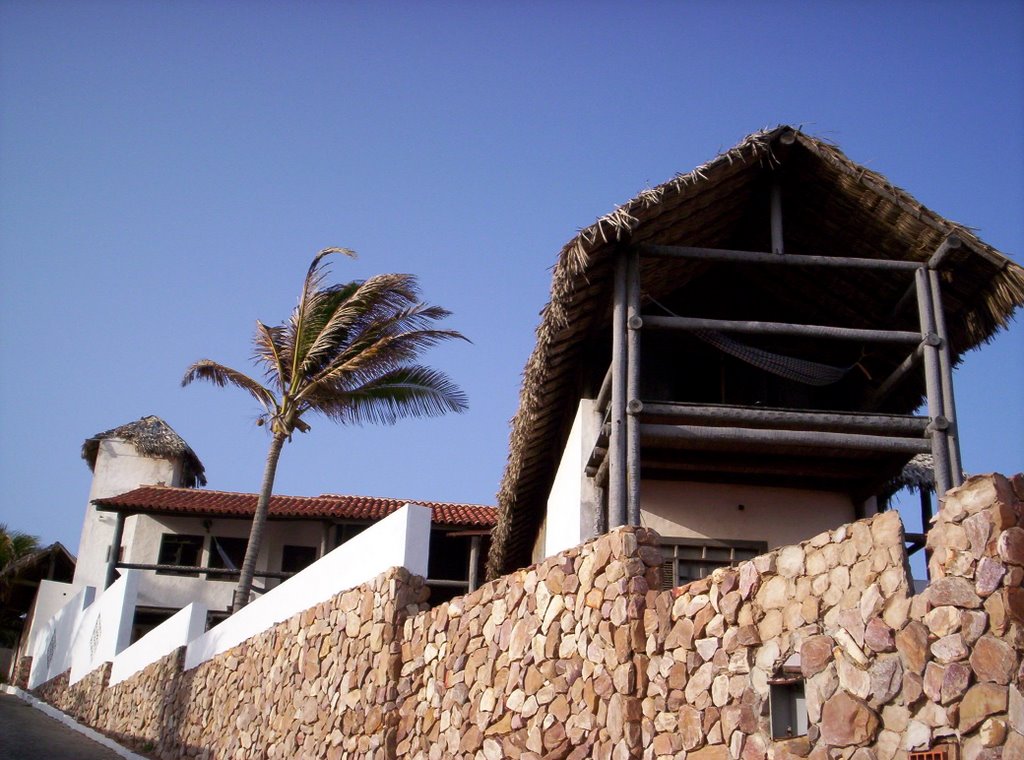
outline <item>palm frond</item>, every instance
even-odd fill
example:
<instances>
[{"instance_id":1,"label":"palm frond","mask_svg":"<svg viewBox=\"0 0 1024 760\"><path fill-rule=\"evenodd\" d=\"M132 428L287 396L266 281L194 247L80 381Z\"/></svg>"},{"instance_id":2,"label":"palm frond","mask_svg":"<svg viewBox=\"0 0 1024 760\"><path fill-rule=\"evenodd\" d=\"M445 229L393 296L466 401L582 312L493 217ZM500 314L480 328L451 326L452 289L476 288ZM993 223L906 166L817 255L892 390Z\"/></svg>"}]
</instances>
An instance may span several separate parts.
<instances>
[{"instance_id":1,"label":"palm frond","mask_svg":"<svg viewBox=\"0 0 1024 760\"><path fill-rule=\"evenodd\" d=\"M306 388L298 396L303 397L308 396L312 388L320 387L333 389L337 392L342 392L362 385L408 365L427 349L447 340L456 339L468 340L456 330L429 329L390 334L367 336L350 346L331 363L310 380Z\"/></svg>"},{"instance_id":2,"label":"palm frond","mask_svg":"<svg viewBox=\"0 0 1024 760\"><path fill-rule=\"evenodd\" d=\"M395 370L342 393L331 393L305 400L309 408L343 424L393 424L399 419L410 417L439 416L449 412L462 413L468 409L468 399L463 391L443 372L425 366L407 366Z\"/></svg>"},{"instance_id":3,"label":"palm frond","mask_svg":"<svg viewBox=\"0 0 1024 760\"><path fill-rule=\"evenodd\" d=\"M332 289L322 287L329 272L327 257L333 254L339 253L355 258L355 252L346 248L330 247L321 250L313 259L308 269L298 303L289 322L290 342L294 349L289 377L293 380L298 377L302 360L300 350L305 341L304 334L311 326L310 318L317 313L323 301L330 296Z\"/></svg>"},{"instance_id":4,"label":"palm frond","mask_svg":"<svg viewBox=\"0 0 1024 760\"><path fill-rule=\"evenodd\" d=\"M324 300L319 314L311 314L309 320L312 329L305 332L312 337L302 348L301 373L313 374L349 345L369 325L382 324L395 314L409 310L417 305L418 290L415 277L404 274L386 274L375 276L364 282L350 283L339 294L344 293L344 297Z\"/></svg>"},{"instance_id":5,"label":"palm frond","mask_svg":"<svg viewBox=\"0 0 1024 760\"><path fill-rule=\"evenodd\" d=\"M285 331L284 326L270 327L257 320L257 330L254 339L254 359L265 366L265 378L282 392L287 385L291 363L290 358L290 346L285 338Z\"/></svg>"},{"instance_id":6,"label":"palm frond","mask_svg":"<svg viewBox=\"0 0 1024 760\"><path fill-rule=\"evenodd\" d=\"M187 369L180 385L184 387L196 380L205 380L222 387L229 385L233 385L250 393L264 408L271 415L278 406L277 400L272 392L257 381L238 371L208 359L203 359L196 362Z\"/></svg>"}]
</instances>

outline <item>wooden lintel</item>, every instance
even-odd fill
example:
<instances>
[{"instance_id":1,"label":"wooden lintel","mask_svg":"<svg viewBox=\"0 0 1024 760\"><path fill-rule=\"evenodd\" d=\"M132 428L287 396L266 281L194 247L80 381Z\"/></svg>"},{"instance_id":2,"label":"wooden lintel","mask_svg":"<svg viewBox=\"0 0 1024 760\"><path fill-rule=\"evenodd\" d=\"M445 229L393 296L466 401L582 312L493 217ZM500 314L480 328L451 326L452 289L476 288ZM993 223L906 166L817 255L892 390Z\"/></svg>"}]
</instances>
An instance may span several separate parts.
<instances>
[{"instance_id":1,"label":"wooden lintel","mask_svg":"<svg viewBox=\"0 0 1024 760\"><path fill-rule=\"evenodd\" d=\"M700 405L644 402L641 421L646 423L669 422L684 424L724 423L729 424L742 423L755 427L768 427L793 430L812 430L838 432L874 431L893 434L900 433L923 436L929 422L926 417L895 415L880 415L839 412L818 412L715 405Z\"/></svg>"},{"instance_id":2,"label":"wooden lintel","mask_svg":"<svg viewBox=\"0 0 1024 760\"><path fill-rule=\"evenodd\" d=\"M787 254L783 256L773 253L697 247L653 245L642 244L637 246L642 255L658 258L673 258L742 263L794 266L889 270L912 272L924 266L923 262L832 256Z\"/></svg>"},{"instance_id":3,"label":"wooden lintel","mask_svg":"<svg viewBox=\"0 0 1024 760\"><path fill-rule=\"evenodd\" d=\"M688 331L698 331L702 330L754 334L762 334L868 342L910 344L919 344L922 339L921 333L906 331L862 329L820 325L813 325L771 322L709 319L691 317L657 316L648 315L643 317L643 325L649 328Z\"/></svg>"},{"instance_id":4,"label":"wooden lintel","mask_svg":"<svg viewBox=\"0 0 1024 760\"><path fill-rule=\"evenodd\" d=\"M715 445L719 446L748 445L778 445L916 454L928 452L932 447L928 439L863 434L731 427L719 427L683 425L643 424L640 428L642 445L659 445L683 449L700 449Z\"/></svg>"}]
</instances>

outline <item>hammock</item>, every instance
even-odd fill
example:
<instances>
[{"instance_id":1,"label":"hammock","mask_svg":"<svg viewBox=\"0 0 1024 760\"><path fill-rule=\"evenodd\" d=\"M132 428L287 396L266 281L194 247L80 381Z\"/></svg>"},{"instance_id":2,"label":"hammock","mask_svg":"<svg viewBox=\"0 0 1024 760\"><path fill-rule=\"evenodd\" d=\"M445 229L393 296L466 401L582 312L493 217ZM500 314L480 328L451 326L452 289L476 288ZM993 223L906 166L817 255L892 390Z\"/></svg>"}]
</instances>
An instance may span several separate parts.
<instances>
[{"instance_id":1,"label":"hammock","mask_svg":"<svg viewBox=\"0 0 1024 760\"><path fill-rule=\"evenodd\" d=\"M807 385L820 387L833 384L844 378L851 370L858 366L859 362L846 367L838 367L827 364L788 356L753 347L735 340L720 332L707 330L699 330L692 333L700 340L744 362L777 376ZM678 316L669 309L651 298L653 303L672 316Z\"/></svg>"},{"instance_id":2,"label":"hammock","mask_svg":"<svg viewBox=\"0 0 1024 760\"><path fill-rule=\"evenodd\" d=\"M777 376L811 386L825 386L833 384L844 378L857 364L841 367L783 355L756 348L732 339L720 332L703 330L693 333L697 338L742 361Z\"/></svg>"}]
</instances>

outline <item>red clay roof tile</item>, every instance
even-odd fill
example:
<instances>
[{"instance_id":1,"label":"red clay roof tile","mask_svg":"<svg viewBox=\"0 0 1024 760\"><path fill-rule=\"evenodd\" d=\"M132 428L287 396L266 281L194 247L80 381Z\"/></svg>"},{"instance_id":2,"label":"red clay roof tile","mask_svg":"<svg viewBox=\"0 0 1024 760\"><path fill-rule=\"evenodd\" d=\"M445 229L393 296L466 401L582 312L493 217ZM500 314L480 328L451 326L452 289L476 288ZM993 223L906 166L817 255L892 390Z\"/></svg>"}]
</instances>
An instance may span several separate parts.
<instances>
[{"instance_id":1,"label":"red clay roof tile","mask_svg":"<svg viewBox=\"0 0 1024 760\"><path fill-rule=\"evenodd\" d=\"M490 506L330 494L316 497L272 496L268 515L269 519L318 519L329 518L367 520L379 520L408 503L420 504L432 509L434 522L438 524L489 527L496 523L496 510ZM215 517L248 517L254 515L257 499L256 494L161 486L144 486L120 495L98 499L93 502L101 509L136 513L193 515Z\"/></svg>"}]
</instances>

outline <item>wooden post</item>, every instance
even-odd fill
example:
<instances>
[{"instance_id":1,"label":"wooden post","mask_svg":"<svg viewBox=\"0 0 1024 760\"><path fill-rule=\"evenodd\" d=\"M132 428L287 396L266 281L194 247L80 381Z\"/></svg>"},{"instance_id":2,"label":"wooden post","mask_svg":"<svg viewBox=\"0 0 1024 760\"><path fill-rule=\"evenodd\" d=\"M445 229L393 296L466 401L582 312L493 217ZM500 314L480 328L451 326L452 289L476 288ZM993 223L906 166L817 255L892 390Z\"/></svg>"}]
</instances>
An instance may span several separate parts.
<instances>
[{"instance_id":1,"label":"wooden post","mask_svg":"<svg viewBox=\"0 0 1024 760\"><path fill-rule=\"evenodd\" d=\"M324 557L331 549L330 543L331 531L333 523L325 519L322 524L320 548L320 558Z\"/></svg>"},{"instance_id":2,"label":"wooden post","mask_svg":"<svg viewBox=\"0 0 1024 760\"><path fill-rule=\"evenodd\" d=\"M481 542L481 538L478 534L471 537L469 561L468 574L468 592L474 592L479 586L479 574L478 570Z\"/></svg>"},{"instance_id":3,"label":"wooden post","mask_svg":"<svg viewBox=\"0 0 1024 760\"><path fill-rule=\"evenodd\" d=\"M924 357L926 386L928 407L928 415L931 420L931 445L934 463L934 472L936 492L941 499L951 486L949 450L946 438L946 430L947 422L943 416L943 408L940 366L931 296L928 278L927 269L921 268L915 273L915 280L921 335L925 342Z\"/></svg>"},{"instance_id":4,"label":"wooden post","mask_svg":"<svg viewBox=\"0 0 1024 760\"><path fill-rule=\"evenodd\" d=\"M120 511L116 513L114 530L114 534L110 548L110 554L108 559L105 578L104 589L109 588L114 582L116 578L116 568L118 563L120 552L120 548L123 537L124 523L124 514Z\"/></svg>"},{"instance_id":5,"label":"wooden post","mask_svg":"<svg viewBox=\"0 0 1024 760\"><path fill-rule=\"evenodd\" d=\"M781 193L781 187L777 175L773 180L771 188L771 203L770 218L772 249L772 253L777 254L784 254Z\"/></svg>"},{"instance_id":6,"label":"wooden post","mask_svg":"<svg viewBox=\"0 0 1024 760\"><path fill-rule=\"evenodd\" d=\"M934 320L938 336L941 342L938 349L943 407L943 413L948 423L946 435L949 452L949 463L952 486L960 486L963 481L963 470L961 460L953 386L949 341L941 295L939 275L933 268L928 273Z\"/></svg>"},{"instance_id":7,"label":"wooden post","mask_svg":"<svg viewBox=\"0 0 1024 760\"><path fill-rule=\"evenodd\" d=\"M641 464L639 426L640 361L641 319L639 256L635 248L626 253L627 263L626 281L627 315L626 430L626 473L627 487L626 500L628 525L640 526L640 490Z\"/></svg>"},{"instance_id":8,"label":"wooden post","mask_svg":"<svg viewBox=\"0 0 1024 760\"><path fill-rule=\"evenodd\" d=\"M922 526L922 534L926 539L929 529L930 522L932 515L931 490L923 484L920 484L919 491ZM930 578L929 566L929 562L931 555L931 551L926 548L925 559L926 557L925 566L926 579Z\"/></svg>"},{"instance_id":9,"label":"wooden post","mask_svg":"<svg viewBox=\"0 0 1024 760\"><path fill-rule=\"evenodd\" d=\"M621 253L617 256L614 276L612 334L612 371L609 455L608 520L609 529L624 525L626 521L626 484L625 423L627 396L627 365L628 361L626 336L627 308L626 279L627 260Z\"/></svg>"}]
</instances>

